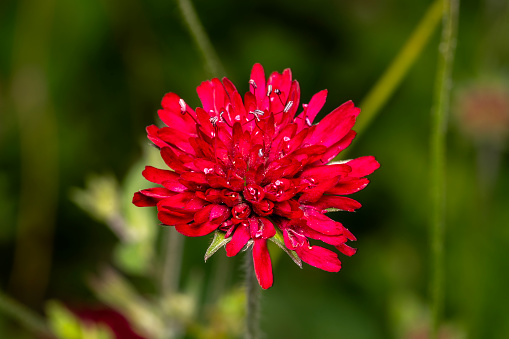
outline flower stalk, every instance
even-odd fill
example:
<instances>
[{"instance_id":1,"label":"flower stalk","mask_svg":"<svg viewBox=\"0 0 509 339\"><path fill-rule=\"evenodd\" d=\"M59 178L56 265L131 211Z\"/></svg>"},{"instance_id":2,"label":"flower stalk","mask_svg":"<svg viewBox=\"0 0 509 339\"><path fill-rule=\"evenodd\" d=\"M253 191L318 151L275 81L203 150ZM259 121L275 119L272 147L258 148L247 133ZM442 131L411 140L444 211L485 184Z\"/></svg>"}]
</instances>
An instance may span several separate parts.
<instances>
[{"instance_id":1,"label":"flower stalk","mask_svg":"<svg viewBox=\"0 0 509 339\"><path fill-rule=\"evenodd\" d=\"M259 289L254 270L252 269L253 265L253 258L252 251L250 248L245 254L245 268L246 272L245 279L246 297L247 295L246 304L246 326L245 339L254 339L258 338L259 332L259 322L260 300L260 289Z\"/></svg>"},{"instance_id":2,"label":"flower stalk","mask_svg":"<svg viewBox=\"0 0 509 339\"><path fill-rule=\"evenodd\" d=\"M203 57L207 68L210 73L215 76L225 75L224 69L202 25L190 0L178 0L179 7L182 15L186 23L187 27Z\"/></svg>"},{"instance_id":3,"label":"flower stalk","mask_svg":"<svg viewBox=\"0 0 509 339\"><path fill-rule=\"evenodd\" d=\"M180 278L182 255L184 238L179 235L174 229L164 229L163 258L161 280L161 288L162 294L166 297L173 295L177 291Z\"/></svg>"},{"instance_id":4,"label":"flower stalk","mask_svg":"<svg viewBox=\"0 0 509 339\"><path fill-rule=\"evenodd\" d=\"M394 92L417 59L439 25L442 12L443 0L435 0L429 7L420 22L398 54L384 73L365 97L360 105L363 113L360 115L356 125L356 130L358 134L363 132L373 120Z\"/></svg>"},{"instance_id":5,"label":"flower stalk","mask_svg":"<svg viewBox=\"0 0 509 339\"><path fill-rule=\"evenodd\" d=\"M459 0L444 0L443 5L443 23L442 36L439 47L439 58L432 113L431 148L431 244L432 267L430 287L431 291L431 310L432 314L431 325L431 338L437 338L443 306L444 294L444 242L446 191L445 168L446 156L445 152L446 144L446 125L452 85L452 80L451 76L456 43Z\"/></svg>"}]
</instances>

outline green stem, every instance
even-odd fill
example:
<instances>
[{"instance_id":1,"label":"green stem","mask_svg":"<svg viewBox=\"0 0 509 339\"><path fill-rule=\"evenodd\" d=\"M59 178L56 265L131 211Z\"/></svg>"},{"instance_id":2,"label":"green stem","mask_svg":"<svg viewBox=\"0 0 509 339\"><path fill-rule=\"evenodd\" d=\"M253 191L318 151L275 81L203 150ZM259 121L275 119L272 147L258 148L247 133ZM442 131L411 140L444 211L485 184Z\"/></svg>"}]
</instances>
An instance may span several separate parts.
<instances>
[{"instance_id":1,"label":"green stem","mask_svg":"<svg viewBox=\"0 0 509 339\"><path fill-rule=\"evenodd\" d=\"M253 258L252 249L245 252L245 264L246 276L245 280L246 286L247 303L246 322L246 330L245 339L254 339L258 338L259 332L258 324L259 320L260 300L260 289L258 285L254 270L253 263Z\"/></svg>"},{"instance_id":2,"label":"green stem","mask_svg":"<svg viewBox=\"0 0 509 339\"><path fill-rule=\"evenodd\" d=\"M207 68L211 74L217 77L225 74L224 69L202 25L190 0L178 0L180 10L190 32L194 39L197 46L201 52Z\"/></svg>"},{"instance_id":3,"label":"green stem","mask_svg":"<svg viewBox=\"0 0 509 339\"><path fill-rule=\"evenodd\" d=\"M163 233L162 259L161 282L161 295L164 300L169 300L175 296L178 291L180 279L182 259L184 243L184 237L175 230L174 227L166 227L161 230ZM165 310L163 314L164 318L164 324L165 328L162 338L174 338L174 330L179 326L173 313Z\"/></svg>"},{"instance_id":4,"label":"green stem","mask_svg":"<svg viewBox=\"0 0 509 339\"><path fill-rule=\"evenodd\" d=\"M161 290L164 297L170 296L176 293L180 279L183 245L184 237L180 234L172 227L168 227L161 230L164 232L163 255L163 261L161 279Z\"/></svg>"},{"instance_id":5,"label":"green stem","mask_svg":"<svg viewBox=\"0 0 509 339\"><path fill-rule=\"evenodd\" d=\"M0 312L16 320L26 328L34 333L42 335L49 338L55 338L56 336L51 330L46 323L44 319L25 306L16 301L0 291Z\"/></svg>"},{"instance_id":6,"label":"green stem","mask_svg":"<svg viewBox=\"0 0 509 339\"><path fill-rule=\"evenodd\" d=\"M443 0L437 0L432 3L406 43L381 77L360 104L362 111L356 123L356 130L359 135L371 122L394 92L418 57L423 49L425 47L440 21L442 10L442 4Z\"/></svg>"},{"instance_id":7,"label":"green stem","mask_svg":"<svg viewBox=\"0 0 509 339\"><path fill-rule=\"evenodd\" d=\"M207 303L211 305L215 304L223 294L228 287L228 283L231 273L231 261L228 257L224 256L216 256L214 264L213 269L212 279L208 282Z\"/></svg>"},{"instance_id":8,"label":"green stem","mask_svg":"<svg viewBox=\"0 0 509 339\"><path fill-rule=\"evenodd\" d=\"M10 293L27 304L39 307L44 297L50 276L53 246L54 230L58 204L59 168L58 121L56 117L49 84L49 64L51 56L51 36L55 12L56 1L25 1L19 1L15 25L12 52L12 77L11 90L13 114L18 118L20 162L20 181L18 215L13 263L8 288ZM25 206L31 206L29 213Z\"/></svg>"},{"instance_id":9,"label":"green stem","mask_svg":"<svg viewBox=\"0 0 509 339\"><path fill-rule=\"evenodd\" d=\"M439 47L439 57L432 112L431 137L431 242L432 269L430 285L431 291L431 310L432 314L431 325L431 338L437 338L443 306L444 294L444 240L446 191L445 174L446 123L449 109L450 95L452 84L451 76L456 42L459 0L445 0L443 4L443 25L442 36Z\"/></svg>"}]
</instances>

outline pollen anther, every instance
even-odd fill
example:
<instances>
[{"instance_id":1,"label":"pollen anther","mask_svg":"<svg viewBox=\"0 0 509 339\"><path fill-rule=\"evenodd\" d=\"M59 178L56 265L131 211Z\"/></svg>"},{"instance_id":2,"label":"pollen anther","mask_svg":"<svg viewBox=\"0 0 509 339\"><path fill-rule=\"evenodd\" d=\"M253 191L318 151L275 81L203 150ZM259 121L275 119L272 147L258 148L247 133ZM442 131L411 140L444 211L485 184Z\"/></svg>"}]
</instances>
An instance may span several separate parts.
<instances>
[{"instance_id":1,"label":"pollen anther","mask_svg":"<svg viewBox=\"0 0 509 339\"><path fill-rule=\"evenodd\" d=\"M180 99L179 102L181 108L181 112L183 115L186 111L186 104L184 100L182 99Z\"/></svg>"},{"instance_id":2,"label":"pollen anther","mask_svg":"<svg viewBox=\"0 0 509 339\"><path fill-rule=\"evenodd\" d=\"M216 125L219 119L220 118L216 116L214 117L209 118L209 119L213 126L217 126Z\"/></svg>"},{"instance_id":3,"label":"pollen anther","mask_svg":"<svg viewBox=\"0 0 509 339\"><path fill-rule=\"evenodd\" d=\"M251 112L250 113L254 115L257 120L257 121L261 121L260 120L259 116L264 115L264 111L257 109L255 111Z\"/></svg>"},{"instance_id":4,"label":"pollen anther","mask_svg":"<svg viewBox=\"0 0 509 339\"><path fill-rule=\"evenodd\" d=\"M285 114L286 113L290 110L293 105L293 101L289 101L285 107L284 110Z\"/></svg>"}]
</instances>

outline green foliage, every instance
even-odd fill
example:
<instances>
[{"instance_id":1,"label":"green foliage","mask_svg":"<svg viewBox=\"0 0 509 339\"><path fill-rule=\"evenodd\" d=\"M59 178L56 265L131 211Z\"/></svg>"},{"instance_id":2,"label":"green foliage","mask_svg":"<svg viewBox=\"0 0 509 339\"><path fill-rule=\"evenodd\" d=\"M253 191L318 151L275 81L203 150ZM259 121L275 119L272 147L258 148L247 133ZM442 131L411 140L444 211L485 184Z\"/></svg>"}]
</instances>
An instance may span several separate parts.
<instances>
[{"instance_id":1,"label":"green foliage","mask_svg":"<svg viewBox=\"0 0 509 339\"><path fill-rule=\"evenodd\" d=\"M231 235L229 238L225 238L225 232L222 232L218 230L214 231L214 236L210 245L207 250L205 254L205 261L206 261L219 249L224 246L231 240Z\"/></svg>"},{"instance_id":2,"label":"green foliage","mask_svg":"<svg viewBox=\"0 0 509 339\"><path fill-rule=\"evenodd\" d=\"M85 323L60 303L56 301L49 301L46 307L46 311L49 325L55 334L59 339L113 339L114 335L109 328L104 325L99 324Z\"/></svg>"},{"instance_id":3,"label":"green foliage","mask_svg":"<svg viewBox=\"0 0 509 339\"><path fill-rule=\"evenodd\" d=\"M302 268L302 262L298 255L297 255L295 251L291 250L290 250L285 246L284 241L283 235L281 231L282 230L276 229L276 233L273 237L268 240L270 240L274 243L280 248L287 253L290 258L301 268Z\"/></svg>"}]
</instances>

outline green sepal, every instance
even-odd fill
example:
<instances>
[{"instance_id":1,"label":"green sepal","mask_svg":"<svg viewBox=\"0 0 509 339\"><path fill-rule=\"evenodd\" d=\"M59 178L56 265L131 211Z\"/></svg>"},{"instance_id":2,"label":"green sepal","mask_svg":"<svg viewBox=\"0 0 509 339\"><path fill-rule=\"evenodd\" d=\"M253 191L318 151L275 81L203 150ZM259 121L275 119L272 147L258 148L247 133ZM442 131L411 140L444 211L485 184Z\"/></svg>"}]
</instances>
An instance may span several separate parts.
<instances>
[{"instance_id":1,"label":"green sepal","mask_svg":"<svg viewBox=\"0 0 509 339\"><path fill-rule=\"evenodd\" d=\"M301 268L302 268L302 262L300 258L295 251L289 249L285 246L284 239L283 235L280 229L276 228L276 233L273 237L269 239L286 252L295 263Z\"/></svg>"},{"instance_id":2,"label":"green sepal","mask_svg":"<svg viewBox=\"0 0 509 339\"><path fill-rule=\"evenodd\" d=\"M253 239L249 239L247 243L244 246L241 251L244 252L246 251L253 245L254 241Z\"/></svg>"},{"instance_id":3,"label":"green sepal","mask_svg":"<svg viewBox=\"0 0 509 339\"><path fill-rule=\"evenodd\" d=\"M217 229L214 233L214 238L213 238L211 243L205 254L204 258L205 262L220 248L226 245L232 238L231 236L227 238L225 238L226 233L218 230Z\"/></svg>"}]
</instances>

